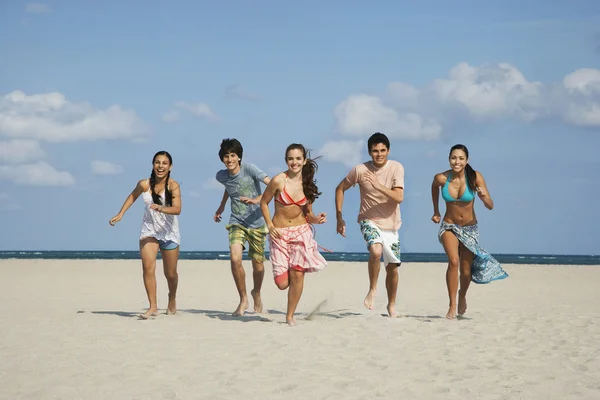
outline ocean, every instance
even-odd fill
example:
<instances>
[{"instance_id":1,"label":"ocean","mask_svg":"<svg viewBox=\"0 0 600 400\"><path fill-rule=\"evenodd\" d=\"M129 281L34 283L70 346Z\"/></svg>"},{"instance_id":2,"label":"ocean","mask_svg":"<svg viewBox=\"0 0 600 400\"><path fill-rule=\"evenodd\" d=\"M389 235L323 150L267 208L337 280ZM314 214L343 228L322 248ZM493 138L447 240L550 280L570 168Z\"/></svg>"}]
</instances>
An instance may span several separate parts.
<instances>
[{"instance_id":1,"label":"ocean","mask_svg":"<svg viewBox=\"0 0 600 400\"><path fill-rule=\"evenodd\" d=\"M140 259L139 251L0 251L0 259L102 259L106 260L123 259ZM509 264L542 264L565 265L600 265L600 255L553 255L531 254L492 254L500 263ZM229 260L229 251L181 251L180 260ZM362 252L322 252L325 259L329 261L364 262L368 261L368 253ZM402 253L402 262L447 262L446 254L442 253ZM243 259L248 259L245 253Z\"/></svg>"}]
</instances>

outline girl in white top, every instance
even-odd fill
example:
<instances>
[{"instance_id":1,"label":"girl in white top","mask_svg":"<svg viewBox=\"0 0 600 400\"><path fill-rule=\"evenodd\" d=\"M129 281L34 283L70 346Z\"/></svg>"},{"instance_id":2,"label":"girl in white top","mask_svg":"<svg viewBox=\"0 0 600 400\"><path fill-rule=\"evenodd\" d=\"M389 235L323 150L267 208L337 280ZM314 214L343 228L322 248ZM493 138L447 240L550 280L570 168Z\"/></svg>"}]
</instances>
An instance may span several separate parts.
<instances>
[{"instance_id":1,"label":"girl in white top","mask_svg":"<svg viewBox=\"0 0 600 400\"><path fill-rule=\"evenodd\" d=\"M178 282L177 264L179 255L180 234L177 215L181 213L181 201L179 184L169 178L172 167L172 157L167 151L160 151L153 156L153 167L150 179L144 179L139 181L134 189L126 199L119 213L110 220L110 225L114 226L123 216L141 194L146 207L142 222L140 238L140 251L142 262L144 283L149 302L149 309L138 317L147 319L158 315L157 298L157 287L155 273L156 261L159 249L162 256L165 276L168 282L169 296L167 314L172 315L176 313L176 293Z\"/></svg>"}]
</instances>

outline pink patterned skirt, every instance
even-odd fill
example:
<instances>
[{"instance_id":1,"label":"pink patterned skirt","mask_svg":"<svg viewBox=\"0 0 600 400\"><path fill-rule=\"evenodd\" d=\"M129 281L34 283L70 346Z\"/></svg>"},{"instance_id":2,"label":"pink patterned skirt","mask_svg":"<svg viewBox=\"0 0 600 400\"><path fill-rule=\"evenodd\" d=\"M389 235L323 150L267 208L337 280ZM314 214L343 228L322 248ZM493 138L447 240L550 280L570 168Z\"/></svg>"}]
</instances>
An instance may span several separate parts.
<instances>
[{"instance_id":1,"label":"pink patterned skirt","mask_svg":"<svg viewBox=\"0 0 600 400\"><path fill-rule=\"evenodd\" d=\"M317 244L313 235L312 225L307 223L302 225L282 228L277 228L281 236L280 238L274 238L269 235L270 253L270 259L272 266L274 278L276 282L286 279L291 269L307 272L318 272L326 267L327 263L323 256L319 253Z\"/></svg>"}]
</instances>

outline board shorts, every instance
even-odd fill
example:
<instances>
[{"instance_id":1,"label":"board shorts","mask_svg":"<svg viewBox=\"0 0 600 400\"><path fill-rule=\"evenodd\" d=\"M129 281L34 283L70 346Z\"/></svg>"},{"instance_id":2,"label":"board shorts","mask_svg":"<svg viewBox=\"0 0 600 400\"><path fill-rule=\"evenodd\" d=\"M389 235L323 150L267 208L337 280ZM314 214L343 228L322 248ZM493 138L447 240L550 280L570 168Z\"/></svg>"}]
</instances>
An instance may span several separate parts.
<instances>
[{"instance_id":1,"label":"board shorts","mask_svg":"<svg viewBox=\"0 0 600 400\"><path fill-rule=\"evenodd\" d=\"M401 254L399 237L397 231L393 231L383 230L378 227L370 220L363 220L359 222L360 228L368 250L373 244L380 243L382 246L382 252L384 263L389 264L394 264L401 265Z\"/></svg>"},{"instance_id":2,"label":"board shorts","mask_svg":"<svg viewBox=\"0 0 600 400\"><path fill-rule=\"evenodd\" d=\"M230 247L235 244L241 244L244 250L246 249L246 243L248 243L248 256L253 260L257 262L263 262L265 258L266 239L268 234L268 230L265 224L258 228L249 228L235 224L225 226L228 231L229 245Z\"/></svg>"}]
</instances>

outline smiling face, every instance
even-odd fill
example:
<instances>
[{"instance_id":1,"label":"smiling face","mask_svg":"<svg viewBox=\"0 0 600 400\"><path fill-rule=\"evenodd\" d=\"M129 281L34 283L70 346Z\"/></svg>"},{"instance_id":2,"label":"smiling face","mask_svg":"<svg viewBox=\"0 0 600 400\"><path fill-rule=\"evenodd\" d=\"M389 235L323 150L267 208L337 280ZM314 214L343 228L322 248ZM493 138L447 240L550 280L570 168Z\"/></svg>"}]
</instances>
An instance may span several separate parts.
<instances>
[{"instance_id":1,"label":"smiling face","mask_svg":"<svg viewBox=\"0 0 600 400\"><path fill-rule=\"evenodd\" d=\"M464 150L458 149L454 149L451 153L449 157L449 161L451 169L456 173L462 172L465 168L468 162L468 158Z\"/></svg>"},{"instance_id":2,"label":"smiling face","mask_svg":"<svg viewBox=\"0 0 600 400\"><path fill-rule=\"evenodd\" d=\"M306 159L305 159L303 151L299 149L290 149L286 155L286 163L288 167L289 172L296 174L301 173L303 167L306 163Z\"/></svg>"},{"instance_id":3,"label":"smiling face","mask_svg":"<svg viewBox=\"0 0 600 400\"><path fill-rule=\"evenodd\" d=\"M386 163L388 159L389 151L388 147L382 143L378 143L373 145L369 151L370 156L372 157L373 165L378 168L383 167Z\"/></svg>"},{"instance_id":4,"label":"smiling face","mask_svg":"<svg viewBox=\"0 0 600 400\"><path fill-rule=\"evenodd\" d=\"M230 152L232 153L227 153L223 156L222 161L224 164L229 173L234 175L238 173L240 169L241 161L239 157L236 153Z\"/></svg>"},{"instance_id":5,"label":"smiling face","mask_svg":"<svg viewBox=\"0 0 600 400\"><path fill-rule=\"evenodd\" d=\"M153 169L155 176L159 179L165 178L170 171L172 167L171 161L169 159L166 155L157 155L153 161Z\"/></svg>"}]
</instances>

